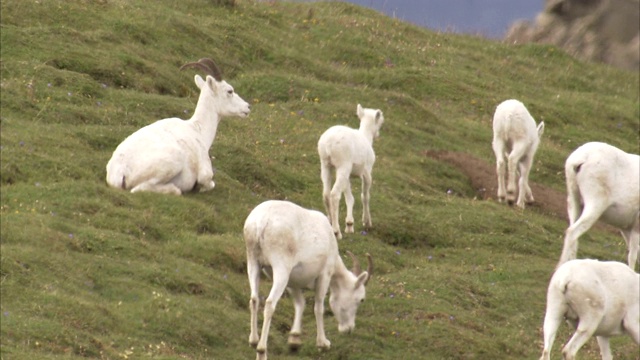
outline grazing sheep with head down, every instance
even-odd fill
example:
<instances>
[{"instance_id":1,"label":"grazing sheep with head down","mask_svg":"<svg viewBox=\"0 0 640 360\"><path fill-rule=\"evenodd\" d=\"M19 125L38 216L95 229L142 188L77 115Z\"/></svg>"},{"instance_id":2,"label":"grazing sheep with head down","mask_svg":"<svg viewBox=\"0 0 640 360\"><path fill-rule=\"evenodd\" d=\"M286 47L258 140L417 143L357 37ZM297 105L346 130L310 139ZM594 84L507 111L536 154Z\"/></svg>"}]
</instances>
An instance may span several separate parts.
<instances>
[{"instance_id":1,"label":"grazing sheep with head down","mask_svg":"<svg viewBox=\"0 0 640 360\"><path fill-rule=\"evenodd\" d=\"M568 157L565 163L565 171L567 186L567 207L570 224L565 233L564 244L559 264L577 257L578 238L587 231L599 220L616 227L620 230L628 246L628 265L633 269L638 258L640 235L640 156L627 153L611 145L600 142L590 142L579 147Z\"/></svg>"},{"instance_id":2,"label":"grazing sheep with head down","mask_svg":"<svg viewBox=\"0 0 640 360\"><path fill-rule=\"evenodd\" d=\"M565 319L575 327L576 331L562 351L565 360L575 359L576 353L592 336L596 336L603 360L612 360L609 342L609 337L626 333L638 344L640 344L640 275L620 262L604 262L588 259L580 259L566 262L557 268L550 281L547 294L547 303L543 329L544 333L544 349L540 360L549 360L552 346L559 326Z\"/></svg>"},{"instance_id":3,"label":"grazing sheep with head down","mask_svg":"<svg viewBox=\"0 0 640 360\"><path fill-rule=\"evenodd\" d=\"M314 310L317 326L316 347L328 349L331 343L326 337L324 329L324 300L326 293L330 290L330 306L338 321L338 331L343 332L350 332L354 329L357 308L365 298L365 286L372 275L372 263L371 256L367 254L369 263L367 271L361 272L359 263L353 254L349 253L354 263L354 269L350 271L346 268L339 254L337 241L326 216L317 211L305 209L291 202L270 200L262 203L252 210L244 224L244 237L246 246L248 275L251 291L250 305L251 317L251 329L249 343L257 348L257 360L267 360L267 344L271 320L277 304L285 289L289 290L294 302L295 315L288 342L291 349L297 349L301 345L302 317L305 301L302 290L308 288L315 290L315 303ZM261 269L265 269L274 282L264 305L264 316L261 336L258 333L259 284Z\"/></svg>"},{"instance_id":4,"label":"grazing sheep with head down","mask_svg":"<svg viewBox=\"0 0 640 360\"><path fill-rule=\"evenodd\" d=\"M506 200L511 205L515 202L518 207L524 209L525 201L531 203L535 201L528 183L528 179L534 157L544 130L544 122L540 122L537 127L535 121L526 108L520 101L511 99L503 102L497 106L493 119L493 140L492 145L496 158L497 167L498 190L497 195L500 202ZM518 177L518 188L516 188L516 181ZM505 183L508 179L508 183L505 191ZM516 191L519 191L516 203Z\"/></svg>"},{"instance_id":5,"label":"grazing sheep with head down","mask_svg":"<svg viewBox=\"0 0 640 360\"><path fill-rule=\"evenodd\" d=\"M343 126L334 126L325 131L321 136L318 142L318 151L321 163L321 178L323 185L323 199L326 211L337 239L342 239L338 218L339 214L339 205L342 194L344 192L347 211L345 229L345 233L354 233L354 221L353 214L354 198L351 191L350 176L357 176L361 178L362 182L361 198L363 205L362 221L365 228L370 228L372 224L369 208L370 190L372 182L372 170L375 160L375 154L373 148L373 140L379 136L379 131L384 121L383 112L378 109L365 109L358 103L357 108L357 114L360 120L360 126L358 130ZM335 168L335 182L332 187L331 168Z\"/></svg>"},{"instance_id":6,"label":"grazing sheep with head down","mask_svg":"<svg viewBox=\"0 0 640 360\"><path fill-rule=\"evenodd\" d=\"M184 64L181 68L196 67L208 73L205 81L199 75L195 75L195 82L200 91L200 95L193 116L187 121L177 118L169 118L157 121L138 130L124 140L115 150L106 167L107 172L106 181L109 186L128 190L132 192L147 191L180 195L184 192L196 189L207 191L214 187L212 166L209 151L215 137L220 118L227 116L237 116L246 117L250 111L250 105L234 92L233 87L223 80L219 69L211 59L202 59L197 62Z\"/></svg>"}]
</instances>

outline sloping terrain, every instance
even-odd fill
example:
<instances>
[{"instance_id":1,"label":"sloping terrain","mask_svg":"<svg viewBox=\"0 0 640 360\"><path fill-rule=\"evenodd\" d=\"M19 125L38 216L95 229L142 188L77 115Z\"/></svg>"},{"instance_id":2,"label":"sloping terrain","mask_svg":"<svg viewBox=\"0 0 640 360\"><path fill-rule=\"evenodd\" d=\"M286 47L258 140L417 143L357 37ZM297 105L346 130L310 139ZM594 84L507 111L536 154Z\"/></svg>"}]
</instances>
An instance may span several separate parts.
<instances>
[{"instance_id":1,"label":"sloping terrain","mask_svg":"<svg viewBox=\"0 0 640 360\"><path fill-rule=\"evenodd\" d=\"M302 349L290 355L285 341L293 316L292 302L286 297L277 305L268 348L273 359L537 359L541 351L541 331L547 282L559 257L565 223L563 159L579 144L599 139L637 154L640 112L638 74L576 60L551 45L511 46L477 37L431 32L340 1L303 4L246 1L5 0L0 5L1 76L0 161L0 356L4 359L247 359L256 356L249 344L249 292L241 227L251 209L266 199L288 199L309 208L323 209L316 142L322 131L337 123L357 127L356 104L383 110L386 119L377 142L371 205L374 228L364 234L360 225L338 244L348 266L347 249L363 259L368 251L375 260L375 273L367 288L367 300L359 309L355 333L340 336L334 317L327 312L325 324L332 348L324 353L316 350L311 292L307 296ZM105 186L105 166L117 144L134 131L162 117L190 118L198 98L192 71L178 71L182 64L204 57L214 58L238 94L253 105L250 117L223 119L210 152L215 170L215 190L178 197L120 191ZM530 176L537 204L522 211L494 201L491 117L497 103L512 97L523 101L537 121L545 120L545 132ZM601 226L582 237L578 256L625 261L626 251L622 236ZM636 359L638 347L628 338L618 338L611 343L615 359ZM580 352L583 359L599 359L595 339ZM570 333L566 326L558 336L554 358ZM351 182L358 202L359 181ZM266 296L270 283L264 280L261 293ZM355 218L361 217L361 205L356 202Z\"/></svg>"}]
</instances>

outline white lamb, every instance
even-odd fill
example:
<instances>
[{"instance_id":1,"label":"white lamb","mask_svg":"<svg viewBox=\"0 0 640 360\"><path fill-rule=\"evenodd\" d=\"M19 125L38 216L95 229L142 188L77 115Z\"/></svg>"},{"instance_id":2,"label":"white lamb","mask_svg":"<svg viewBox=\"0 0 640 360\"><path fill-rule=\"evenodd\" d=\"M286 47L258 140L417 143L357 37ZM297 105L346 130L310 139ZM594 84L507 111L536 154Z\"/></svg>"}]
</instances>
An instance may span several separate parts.
<instances>
[{"instance_id":1,"label":"white lamb","mask_svg":"<svg viewBox=\"0 0 640 360\"><path fill-rule=\"evenodd\" d=\"M634 269L638 256L640 237L640 156L627 153L609 144L598 142L590 142L579 147L567 159L565 165L565 172L567 184L567 206L570 225L565 233L564 244L559 264L571 259L577 258L578 238L592 227L599 219L620 229L628 247L628 265Z\"/></svg>"},{"instance_id":2,"label":"white lamb","mask_svg":"<svg viewBox=\"0 0 640 360\"><path fill-rule=\"evenodd\" d=\"M366 109L357 104L357 115L360 120L360 126L358 130L343 126L333 126L323 133L318 142L318 151L321 163L321 178L323 185L323 198L325 209L337 239L342 239L338 218L339 214L339 204L343 192L347 209L345 233L354 233L353 207L354 199L351 189L350 176L359 176L362 181L361 199L363 204L363 210L362 221L365 229L371 228L372 224L369 207L370 191L372 180L372 170L375 160L373 145L374 138L379 137L379 131L384 121L383 112L377 109ZM332 180L331 169L335 167L335 185L331 186Z\"/></svg>"},{"instance_id":3,"label":"white lamb","mask_svg":"<svg viewBox=\"0 0 640 360\"><path fill-rule=\"evenodd\" d=\"M244 230L244 238L246 243L248 276L251 290L250 306L251 314L251 330L248 343L257 347L257 360L267 360L267 343L271 320L277 304L285 289L289 290L294 302L295 314L288 341L289 347L296 350L301 344L302 318L305 301L302 290L308 288L315 290L315 303L314 310L317 326L317 347L328 349L331 343L325 336L323 319L325 294L330 290L330 306L338 321L338 331L343 332L350 332L354 329L357 308L365 298L365 286L372 275L372 260L368 254L368 270L361 273L359 262L349 251L354 263L353 273L346 268L339 254L337 241L326 216L317 211L305 209L291 202L271 200L264 202L253 209L245 221ZM264 305L264 319L260 338L258 332L259 286L261 268L271 275L273 285Z\"/></svg>"},{"instance_id":4,"label":"white lamb","mask_svg":"<svg viewBox=\"0 0 640 360\"><path fill-rule=\"evenodd\" d=\"M534 157L544 130L544 122L540 122L537 127L535 121L526 108L520 101L511 99L503 102L497 106L493 119L493 139L492 146L496 157L498 185L497 197L501 203L506 199L511 206L516 198L516 179L519 172L517 206L524 209L526 202L533 203L534 199L528 183L528 179ZM505 190L505 179L508 169L508 183ZM508 160L505 165L505 156Z\"/></svg>"},{"instance_id":5,"label":"white lamb","mask_svg":"<svg viewBox=\"0 0 640 360\"><path fill-rule=\"evenodd\" d=\"M107 173L106 180L109 186L120 188L133 192L147 191L180 195L184 192L196 189L203 191L211 190L215 185L212 179L214 174L209 154L209 150L215 137L218 124L221 118L227 116L237 116L246 117L250 111L250 105L234 92L233 87L223 80L219 69L211 59L201 59L197 62L184 64L181 68L193 67L201 69L208 73L205 81L199 75L195 75L195 82L201 92L193 116L187 121L177 118L169 118L157 121L138 130L124 140L116 149L106 167Z\"/></svg>"},{"instance_id":6,"label":"white lamb","mask_svg":"<svg viewBox=\"0 0 640 360\"><path fill-rule=\"evenodd\" d=\"M546 314L544 320L544 349L540 360L549 360L551 349L559 326L565 319L575 327L576 331L562 351L565 360L573 360L577 352L591 337L595 335L600 348L602 360L612 360L609 342L609 337L626 333L638 344L640 344L640 276L621 262L604 262L588 259L580 259L566 262L557 269L552 277L548 288Z\"/></svg>"}]
</instances>

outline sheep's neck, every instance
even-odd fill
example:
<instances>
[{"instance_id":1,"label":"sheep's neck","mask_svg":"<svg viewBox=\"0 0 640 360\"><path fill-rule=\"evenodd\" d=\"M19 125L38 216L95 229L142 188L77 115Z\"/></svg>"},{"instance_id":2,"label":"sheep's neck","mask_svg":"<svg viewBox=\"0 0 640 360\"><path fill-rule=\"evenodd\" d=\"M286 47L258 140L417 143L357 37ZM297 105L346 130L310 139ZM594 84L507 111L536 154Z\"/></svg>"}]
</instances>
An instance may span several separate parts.
<instances>
[{"instance_id":1,"label":"sheep's neck","mask_svg":"<svg viewBox=\"0 0 640 360\"><path fill-rule=\"evenodd\" d=\"M213 142L215 138L220 118L216 110L215 104L212 100L211 95L205 91L201 91L200 96L193 115L190 120L200 135L203 143L205 145L209 148Z\"/></svg>"},{"instance_id":2,"label":"sheep's neck","mask_svg":"<svg viewBox=\"0 0 640 360\"><path fill-rule=\"evenodd\" d=\"M336 263L333 275L330 282L330 288L332 292L337 291L345 286L345 281L347 277L350 272L343 263L340 257Z\"/></svg>"},{"instance_id":3,"label":"sheep's neck","mask_svg":"<svg viewBox=\"0 0 640 360\"><path fill-rule=\"evenodd\" d=\"M359 131L372 146L373 142L375 132L368 128L363 126L362 125L359 129Z\"/></svg>"}]
</instances>

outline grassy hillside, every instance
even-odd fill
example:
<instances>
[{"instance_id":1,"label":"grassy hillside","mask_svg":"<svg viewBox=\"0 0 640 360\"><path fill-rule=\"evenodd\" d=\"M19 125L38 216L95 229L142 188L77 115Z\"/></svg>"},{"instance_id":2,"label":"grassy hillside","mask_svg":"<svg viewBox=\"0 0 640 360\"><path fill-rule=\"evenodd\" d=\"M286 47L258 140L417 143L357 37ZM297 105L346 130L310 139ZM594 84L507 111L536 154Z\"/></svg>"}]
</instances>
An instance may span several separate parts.
<instances>
[{"instance_id":1,"label":"grassy hillside","mask_svg":"<svg viewBox=\"0 0 640 360\"><path fill-rule=\"evenodd\" d=\"M371 204L374 229L362 235L360 224L340 242L341 252L372 253L376 268L353 335L339 335L335 320L329 313L325 322L332 349L321 353L316 348L311 293L307 297L302 348L298 354L289 354L285 340L294 312L288 296L278 304L268 348L272 359L536 359L540 354L546 285L560 253L566 219L540 205L521 211L481 197L464 170L424 155L429 151L450 151L478 159L476 163L492 167L491 117L496 105L507 98L519 98L546 128L530 181L563 194L565 157L582 142L600 140L637 154L640 116L638 74L575 60L553 46L509 45L470 36L431 32L352 5L336 2L308 4L238 0L235 6L219 6L212 0L73 0L1 1L1 164L1 260L0 359L245 359L255 357L249 344L249 292L241 227L250 210L265 199L288 199L309 208L322 209L316 140L325 129L337 123L357 127L356 104L383 109L386 121L375 147L377 155ZM108 188L104 181L106 164L116 146L131 132L162 117L190 117L198 97L192 71L177 71L183 63L207 56L216 60L237 92L253 106L247 119L230 118L222 120L211 153L216 171L214 191L179 197L129 193ZM581 240L579 256L626 261L623 237L604 227L590 231ZM637 346L627 337L612 342L615 359L637 359ZM599 359L597 344L592 339L582 352L582 359ZM556 341L554 357L570 334L565 326ZM262 294L266 294L271 283L264 281ZM361 217L359 201L354 216Z\"/></svg>"}]
</instances>

